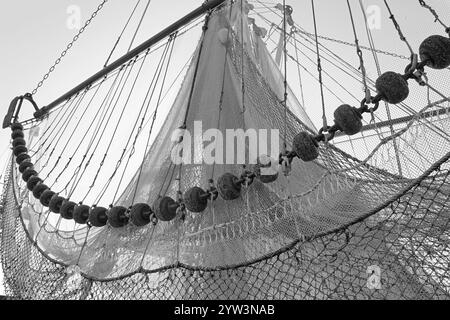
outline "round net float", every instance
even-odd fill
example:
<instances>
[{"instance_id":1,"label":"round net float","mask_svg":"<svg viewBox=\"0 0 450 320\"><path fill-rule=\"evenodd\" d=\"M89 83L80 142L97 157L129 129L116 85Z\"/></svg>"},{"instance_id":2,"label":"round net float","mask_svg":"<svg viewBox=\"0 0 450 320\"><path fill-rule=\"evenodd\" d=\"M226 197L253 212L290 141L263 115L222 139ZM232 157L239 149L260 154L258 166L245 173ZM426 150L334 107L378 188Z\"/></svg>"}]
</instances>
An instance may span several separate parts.
<instances>
[{"instance_id":1,"label":"round net float","mask_svg":"<svg viewBox=\"0 0 450 320\"><path fill-rule=\"evenodd\" d=\"M73 211L73 218L76 223L81 224L86 224L88 221L90 212L90 208L89 206L80 204L75 207Z\"/></svg>"},{"instance_id":2,"label":"round net float","mask_svg":"<svg viewBox=\"0 0 450 320\"><path fill-rule=\"evenodd\" d=\"M63 202L61 207L60 209L60 213L61 217L67 220L73 219L73 215L75 207L76 207L76 203L71 201L66 200L66 201Z\"/></svg>"},{"instance_id":3,"label":"round net float","mask_svg":"<svg viewBox=\"0 0 450 320\"><path fill-rule=\"evenodd\" d=\"M54 195L51 199L49 205L50 210L54 213L60 213L60 211L61 207L65 200L65 198L58 195Z\"/></svg>"},{"instance_id":4,"label":"round net float","mask_svg":"<svg viewBox=\"0 0 450 320\"><path fill-rule=\"evenodd\" d=\"M31 176L36 176L39 174L31 167L29 168L28 168L22 173L22 177L25 182L27 182L29 178L33 177Z\"/></svg>"},{"instance_id":5,"label":"round net float","mask_svg":"<svg viewBox=\"0 0 450 320\"><path fill-rule=\"evenodd\" d=\"M13 152L16 157L20 155L22 153L27 153L28 151L28 149L23 145L18 145L20 146L13 147Z\"/></svg>"},{"instance_id":6,"label":"round net float","mask_svg":"<svg viewBox=\"0 0 450 320\"><path fill-rule=\"evenodd\" d=\"M218 191L220 195L223 199L228 201L237 199L240 197L241 191L241 185L239 182L240 179L234 175L230 173L226 173L219 177L217 184Z\"/></svg>"},{"instance_id":7,"label":"round net float","mask_svg":"<svg viewBox=\"0 0 450 320\"><path fill-rule=\"evenodd\" d=\"M444 69L450 66L450 39L446 37L438 35L434 35L425 39L422 43L419 48L419 53L422 61L428 61L427 65L431 68L436 69Z\"/></svg>"},{"instance_id":8,"label":"round net float","mask_svg":"<svg viewBox=\"0 0 450 320\"><path fill-rule=\"evenodd\" d=\"M217 36L219 41L223 46L227 47L231 45L231 35L228 28L222 28L217 32Z\"/></svg>"},{"instance_id":9,"label":"round net float","mask_svg":"<svg viewBox=\"0 0 450 320\"><path fill-rule=\"evenodd\" d=\"M377 80L375 86L378 93L382 95L382 99L386 102L393 104L397 104L405 100L409 96L409 91L408 82L404 79L402 75L394 72L389 71L381 75Z\"/></svg>"},{"instance_id":10,"label":"round net float","mask_svg":"<svg viewBox=\"0 0 450 320\"><path fill-rule=\"evenodd\" d=\"M38 184L34 187L32 192L34 197L39 200L44 191L49 189L49 187L43 183L39 183L41 184Z\"/></svg>"},{"instance_id":11,"label":"round net float","mask_svg":"<svg viewBox=\"0 0 450 320\"><path fill-rule=\"evenodd\" d=\"M15 138L12 143L13 147L22 146L26 146L26 142L25 139L18 137L19 138Z\"/></svg>"},{"instance_id":12,"label":"round net float","mask_svg":"<svg viewBox=\"0 0 450 320\"><path fill-rule=\"evenodd\" d=\"M20 165L22 162L27 160L31 161L31 157L29 156L27 152L23 152L25 153L21 153L17 156L16 157L16 163Z\"/></svg>"},{"instance_id":13,"label":"round net float","mask_svg":"<svg viewBox=\"0 0 450 320\"><path fill-rule=\"evenodd\" d=\"M51 199L56 193L49 189L48 189L44 191L39 198L40 201L43 206L48 207L50 207L49 206Z\"/></svg>"},{"instance_id":14,"label":"round net float","mask_svg":"<svg viewBox=\"0 0 450 320\"><path fill-rule=\"evenodd\" d=\"M361 130L363 125L362 122L362 116L355 107L351 107L350 105L345 104L340 106L335 110L334 115L334 120L336 124L345 134L350 135L358 134Z\"/></svg>"},{"instance_id":15,"label":"round net float","mask_svg":"<svg viewBox=\"0 0 450 320\"><path fill-rule=\"evenodd\" d=\"M108 220L107 209L103 207L99 207L95 206L97 207L93 207L89 214L89 221L92 226L97 227L102 227L106 225Z\"/></svg>"},{"instance_id":16,"label":"round net float","mask_svg":"<svg viewBox=\"0 0 450 320\"><path fill-rule=\"evenodd\" d=\"M197 213L203 212L207 207L208 203L208 199L209 199L211 195L210 194L199 187L193 187L191 188L185 192L183 197L184 203L187 209L192 212Z\"/></svg>"},{"instance_id":17,"label":"round net float","mask_svg":"<svg viewBox=\"0 0 450 320\"><path fill-rule=\"evenodd\" d=\"M20 138L24 138L24 132L22 130L18 129L16 130L14 130L11 134L11 138L14 139Z\"/></svg>"},{"instance_id":18,"label":"round net float","mask_svg":"<svg viewBox=\"0 0 450 320\"><path fill-rule=\"evenodd\" d=\"M271 183L277 180L278 178L278 171L272 167L275 162L272 158L266 155L262 155L257 158L257 163L252 165L251 169L254 173L257 179L258 179L263 183Z\"/></svg>"},{"instance_id":19,"label":"round net float","mask_svg":"<svg viewBox=\"0 0 450 320\"><path fill-rule=\"evenodd\" d=\"M108 219L108 223L114 228L119 228L123 227L127 225L129 221L129 217L127 215L127 208L126 208L122 206L115 206L109 210Z\"/></svg>"},{"instance_id":20,"label":"round net float","mask_svg":"<svg viewBox=\"0 0 450 320\"><path fill-rule=\"evenodd\" d=\"M148 204L144 203L138 203L133 205L130 211L130 219L131 221L134 225L139 227L144 226L150 223L150 218L153 213L150 206Z\"/></svg>"},{"instance_id":21,"label":"round net float","mask_svg":"<svg viewBox=\"0 0 450 320\"><path fill-rule=\"evenodd\" d=\"M293 150L296 155L302 160L306 162L312 161L318 158L319 154L318 148L319 144L313 136L307 132L303 131L298 134L294 137L293 144Z\"/></svg>"},{"instance_id":22,"label":"round net float","mask_svg":"<svg viewBox=\"0 0 450 320\"><path fill-rule=\"evenodd\" d=\"M33 191L37 184L39 184L43 182L42 178L41 180L37 175L34 175L29 178L27 182L27 187L29 191Z\"/></svg>"},{"instance_id":23,"label":"round net float","mask_svg":"<svg viewBox=\"0 0 450 320\"><path fill-rule=\"evenodd\" d=\"M32 162L28 160L21 162L21 164L19 166L19 172L23 174L25 170L29 168L33 168L33 166L34 166Z\"/></svg>"},{"instance_id":24,"label":"round net float","mask_svg":"<svg viewBox=\"0 0 450 320\"><path fill-rule=\"evenodd\" d=\"M11 124L11 129L12 131L19 130L23 131L23 129L24 129L22 124L18 123L15 123Z\"/></svg>"},{"instance_id":25,"label":"round net float","mask_svg":"<svg viewBox=\"0 0 450 320\"><path fill-rule=\"evenodd\" d=\"M153 206L153 211L154 211L157 218L161 221L162 221L166 222L171 221L175 218L177 213L177 209L179 206L178 202L177 204L171 197L164 196L166 197L161 197L156 200Z\"/></svg>"}]
</instances>

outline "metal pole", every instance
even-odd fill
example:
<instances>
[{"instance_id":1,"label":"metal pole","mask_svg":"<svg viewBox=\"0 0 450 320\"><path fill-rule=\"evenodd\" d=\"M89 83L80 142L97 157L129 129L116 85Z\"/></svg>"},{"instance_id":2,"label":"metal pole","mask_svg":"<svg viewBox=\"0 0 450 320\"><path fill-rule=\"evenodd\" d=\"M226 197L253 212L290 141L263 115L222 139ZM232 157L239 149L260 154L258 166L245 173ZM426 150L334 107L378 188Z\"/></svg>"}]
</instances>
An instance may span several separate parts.
<instances>
[{"instance_id":1,"label":"metal pole","mask_svg":"<svg viewBox=\"0 0 450 320\"><path fill-rule=\"evenodd\" d=\"M110 64L103 69L87 79L80 84L38 111L33 115L38 119L60 104L69 99L74 95L88 87L100 79L121 66L142 52L150 48L157 43L170 35L182 27L208 11L224 3L226 0L208 0L201 6L146 41L137 47Z\"/></svg>"}]
</instances>

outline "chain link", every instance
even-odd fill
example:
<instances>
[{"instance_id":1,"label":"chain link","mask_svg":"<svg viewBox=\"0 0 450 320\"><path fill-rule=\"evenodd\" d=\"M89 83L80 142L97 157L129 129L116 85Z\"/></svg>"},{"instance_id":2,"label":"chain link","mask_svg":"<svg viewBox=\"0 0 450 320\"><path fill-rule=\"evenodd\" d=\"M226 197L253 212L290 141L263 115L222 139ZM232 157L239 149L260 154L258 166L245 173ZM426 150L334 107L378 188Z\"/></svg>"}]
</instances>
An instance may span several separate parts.
<instances>
[{"instance_id":1,"label":"chain link","mask_svg":"<svg viewBox=\"0 0 450 320\"><path fill-rule=\"evenodd\" d=\"M45 81L49 78L50 74L54 71L56 67L66 55L71 48L73 47L74 43L78 40L80 36L91 23L93 19L97 16L100 10L101 10L108 0L103 0L88 20L86 21L84 25L79 31L73 38L71 42L67 45L66 49L61 53L58 59L56 59L54 63L47 72L42 79L32 91L31 95L35 95L40 88L41 88Z\"/></svg>"},{"instance_id":2,"label":"chain link","mask_svg":"<svg viewBox=\"0 0 450 320\"><path fill-rule=\"evenodd\" d=\"M338 39L336 39L324 36L318 35L318 38L321 39L341 44L343 45L356 47L357 46L353 43L352 43ZM376 49L374 51L377 53L402 59L407 60L411 59L410 58L403 55L401 55L394 53ZM308 36L314 36L314 34L304 31L296 29L295 32L304 34ZM367 51L372 50L368 47L360 45L360 49L369 50Z\"/></svg>"}]
</instances>

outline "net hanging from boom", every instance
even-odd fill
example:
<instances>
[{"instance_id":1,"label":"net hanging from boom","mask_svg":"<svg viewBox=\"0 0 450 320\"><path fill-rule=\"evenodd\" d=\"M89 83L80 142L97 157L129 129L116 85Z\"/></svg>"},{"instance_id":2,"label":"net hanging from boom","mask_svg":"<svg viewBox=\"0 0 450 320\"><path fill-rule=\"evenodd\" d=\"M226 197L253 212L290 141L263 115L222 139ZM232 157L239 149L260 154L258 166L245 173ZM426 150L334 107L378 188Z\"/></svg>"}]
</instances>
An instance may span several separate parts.
<instances>
[{"instance_id":1,"label":"net hanging from boom","mask_svg":"<svg viewBox=\"0 0 450 320\"><path fill-rule=\"evenodd\" d=\"M381 94L380 82L363 73L370 57L365 55L359 69L329 48L318 34L309 33L289 19L289 7L280 5L269 9L276 17L281 10L285 25L263 33L264 19L255 20L264 5L259 2L217 1L211 10L159 40L61 102L36 114L38 118L23 122L18 112L11 122L13 152L3 192L0 222L2 262L7 293L21 299L448 299L450 292L449 265L450 178L449 127L448 106L448 67L450 63L450 38L439 38L445 66L435 71L436 63L421 51L419 61L412 61L414 75L398 68L399 56L379 57L383 71L394 70L405 83L409 80L409 97L393 101L398 92ZM279 130L280 136L264 150L269 156L275 144L286 144L285 153L270 160L281 165L276 175L264 177L251 157L252 139L245 140L244 165L200 162L197 142L210 128L224 132L224 145L231 145L225 130ZM319 102L308 99L308 91L300 102L270 52L270 34L285 36L282 61L322 83L324 104L349 102L358 108L344 107L319 133L307 111ZM194 33L201 38L187 57L184 37ZM342 78L357 85L340 98ZM173 153L193 159L193 163L173 163ZM193 143L180 154L180 145L188 139ZM22 110L32 97L18 99ZM355 116L361 123L356 132L352 133ZM376 124L387 118L387 132ZM372 126L372 136L367 136L363 125ZM172 135L186 129L191 137ZM361 54L357 39L355 46L348 46L353 58L356 45ZM174 59L181 47L186 58ZM405 116L402 123L389 116ZM364 96L366 89L378 97ZM227 155L237 149L224 151L223 161Z\"/></svg>"}]
</instances>

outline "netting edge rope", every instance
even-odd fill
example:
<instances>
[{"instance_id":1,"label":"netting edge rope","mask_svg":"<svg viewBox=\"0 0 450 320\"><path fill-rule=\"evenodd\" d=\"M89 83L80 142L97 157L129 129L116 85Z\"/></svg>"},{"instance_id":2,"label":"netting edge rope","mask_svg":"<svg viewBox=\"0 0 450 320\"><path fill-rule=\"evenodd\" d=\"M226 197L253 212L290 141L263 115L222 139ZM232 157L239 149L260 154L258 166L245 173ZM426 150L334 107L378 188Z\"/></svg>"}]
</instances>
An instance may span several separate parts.
<instances>
[{"instance_id":1,"label":"netting edge rope","mask_svg":"<svg viewBox=\"0 0 450 320\"><path fill-rule=\"evenodd\" d=\"M391 204L399 199L412 189L417 186L450 159L450 151L446 155L434 164L426 171L406 187L388 200L361 216L337 228L299 239L295 240L289 244L273 252L243 263L232 265L227 265L216 267L196 267L179 262L162 267L149 270L141 267L136 270L117 277L107 278L103 279L91 276L85 273L81 272L81 276L87 280L98 282L111 282L125 279L133 276L137 274L152 274L159 273L174 269L183 269L191 271L214 272L227 270L231 270L243 267L247 267L260 262L267 260L291 250L300 243L308 242L333 234L341 233L344 230L371 217L387 207ZM15 190L13 170L10 171L7 185L13 188L13 193L22 226L27 237L31 243L47 260L63 267L68 267L69 265L50 257L44 250L40 248L37 242L33 240L25 226ZM15 167L12 161L11 170Z\"/></svg>"}]
</instances>

